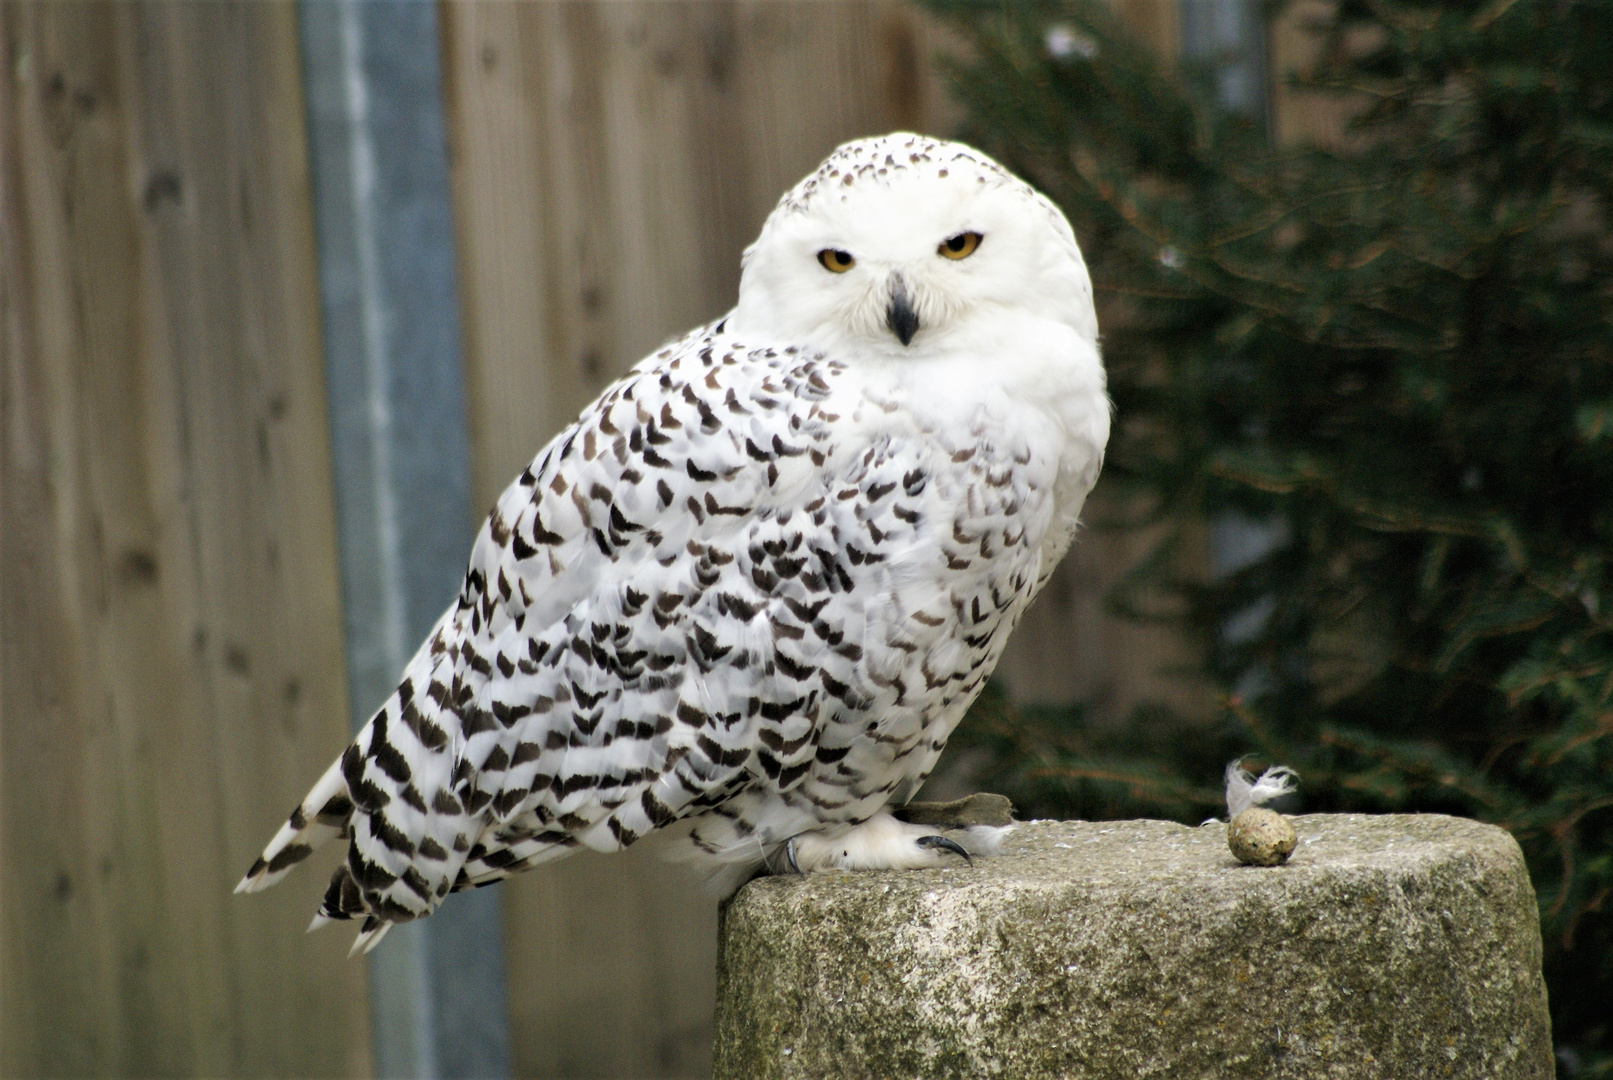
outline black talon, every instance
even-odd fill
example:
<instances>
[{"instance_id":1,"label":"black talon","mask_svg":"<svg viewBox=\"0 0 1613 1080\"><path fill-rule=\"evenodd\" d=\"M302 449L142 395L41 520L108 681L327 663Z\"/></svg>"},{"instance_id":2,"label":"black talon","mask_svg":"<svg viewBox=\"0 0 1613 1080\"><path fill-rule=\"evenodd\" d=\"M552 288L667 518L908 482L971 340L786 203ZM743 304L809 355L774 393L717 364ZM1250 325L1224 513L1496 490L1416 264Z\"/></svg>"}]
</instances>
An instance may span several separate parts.
<instances>
[{"instance_id":1,"label":"black talon","mask_svg":"<svg viewBox=\"0 0 1613 1080\"><path fill-rule=\"evenodd\" d=\"M791 870L799 876L804 876L798 865L795 853L795 839L792 837L785 842L785 851L787 862Z\"/></svg>"},{"instance_id":2,"label":"black talon","mask_svg":"<svg viewBox=\"0 0 1613 1080\"><path fill-rule=\"evenodd\" d=\"M956 842L949 838L941 835L929 835L918 838L915 842L921 847L941 849L952 852L964 858L968 864L972 867L972 859L968 851Z\"/></svg>"}]
</instances>

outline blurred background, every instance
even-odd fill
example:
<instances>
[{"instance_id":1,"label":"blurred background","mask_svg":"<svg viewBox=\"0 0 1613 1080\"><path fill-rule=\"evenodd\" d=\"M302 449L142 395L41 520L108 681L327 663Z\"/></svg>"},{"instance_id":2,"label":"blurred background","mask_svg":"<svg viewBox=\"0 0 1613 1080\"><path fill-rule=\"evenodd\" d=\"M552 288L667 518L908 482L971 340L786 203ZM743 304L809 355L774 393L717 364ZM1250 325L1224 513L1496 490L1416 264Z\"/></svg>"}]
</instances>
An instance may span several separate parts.
<instances>
[{"instance_id":1,"label":"blurred background","mask_svg":"<svg viewBox=\"0 0 1613 1080\"><path fill-rule=\"evenodd\" d=\"M842 140L901 128L969 139L1033 180L1068 211L1093 269L1119 425L1084 534L1018 632L993 684L956 735L926 797L1000 790L1027 816L1155 816L1195 822L1217 811L1219 771L1235 755L1299 768L1304 810L1456 812L1500 823L1521 841L1536 877L1562 1075L1612 1076L1613 632L1602 597L1613 540L1613 4L1551 0L1134 0L1001 3L837 0L94 3L0 3L0 416L0 1075L11 1076L461 1076L698 1078L709 1071L717 909L696 883L644 852L571 858L451 902L353 962L343 932L302 936L338 850L261 897L229 893L284 815L363 722L455 588L480 515L544 442L618 374L667 338L723 313L736 297L740 253L781 194Z\"/></svg>"}]
</instances>

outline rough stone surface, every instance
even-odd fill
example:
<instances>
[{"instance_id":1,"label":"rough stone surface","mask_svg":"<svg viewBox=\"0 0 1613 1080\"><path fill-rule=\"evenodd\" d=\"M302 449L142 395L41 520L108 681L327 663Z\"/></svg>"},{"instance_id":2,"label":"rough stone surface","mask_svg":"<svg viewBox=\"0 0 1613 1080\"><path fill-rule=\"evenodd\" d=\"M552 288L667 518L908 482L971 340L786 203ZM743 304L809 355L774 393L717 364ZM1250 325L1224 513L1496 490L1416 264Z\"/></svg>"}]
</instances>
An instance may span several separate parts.
<instances>
[{"instance_id":1,"label":"rough stone surface","mask_svg":"<svg viewBox=\"0 0 1613 1080\"><path fill-rule=\"evenodd\" d=\"M1012 834L1002 856L955 869L762 878L742 888L723 913L715 1074L718 1080L988 1077L1038 1078L1233 1077L1552 1077L1553 1067L1535 900L1518 847L1504 831L1470 821L1433 815L1315 816L1294 818L1301 842L1286 866L1243 867L1229 854L1223 825L1194 828L1156 821L1024 824Z\"/></svg>"},{"instance_id":2,"label":"rough stone surface","mask_svg":"<svg viewBox=\"0 0 1613 1080\"><path fill-rule=\"evenodd\" d=\"M1297 845L1297 833L1290 821L1277 812L1261 808L1250 808L1239 813L1228 825L1228 846L1233 855L1243 864L1267 867L1273 867L1285 863Z\"/></svg>"}]
</instances>

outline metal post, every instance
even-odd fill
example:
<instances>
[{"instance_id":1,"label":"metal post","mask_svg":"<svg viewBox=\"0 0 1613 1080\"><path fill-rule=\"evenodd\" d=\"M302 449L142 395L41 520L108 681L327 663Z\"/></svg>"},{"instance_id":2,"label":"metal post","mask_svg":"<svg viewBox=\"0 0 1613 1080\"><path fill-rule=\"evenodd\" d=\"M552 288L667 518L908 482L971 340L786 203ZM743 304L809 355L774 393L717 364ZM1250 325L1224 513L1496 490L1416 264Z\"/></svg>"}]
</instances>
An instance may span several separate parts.
<instances>
[{"instance_id":1,"label":"metal post","mask_svg":"<svg viewBox=\"0 0 1613 1080\"><path fill-rule=\"evenodd\" d=\"M1217 101L1226 109L1265 122L1268 102L1265 9L1262 0L1180 0L1182 53L1185 59L1208 65Z\"/></svg>"},{"instance_id":2,"label":"metal post","mask_svg":"<svg viewBox=\"0 0 1613 1080\"><path fill-rule=\"evenodd\" d=\"M1203 65L1220 107L1242 115L1271 131L1268 85L1268 46L1264 0L1180 0L1183 58ZM1281 517L1253 519L1231 511L1216 516L1211 524L1211 574L1221 578L1259 561L1291 540L1287 524ZM1275 609L1275 597L1267 594L1227 619L1219 629L1219 641L1230 646L1242 643L1256 637ZM1243 672L1235 688L1246 700L1254 700L1270 690L1273 682L1270 667L1262 661Z\"/></svg>"},{"instance_id":3,"label":"metal post","mask_svg":"<svg viewBox=\"0 0 1613 1080\"><path fill-rule=\"evenodd\" d=\"M474 530L450 202L435 5L404 0L302 0L299 10L335 470L351 706L355 729L363 724L392 690L405 663L459 587ZM431 919L395 928L369 958L377 1076L414 1078L503 1077L510 1072L498 893L487 889L454 897Z\"/></svg>"}]
</instances>

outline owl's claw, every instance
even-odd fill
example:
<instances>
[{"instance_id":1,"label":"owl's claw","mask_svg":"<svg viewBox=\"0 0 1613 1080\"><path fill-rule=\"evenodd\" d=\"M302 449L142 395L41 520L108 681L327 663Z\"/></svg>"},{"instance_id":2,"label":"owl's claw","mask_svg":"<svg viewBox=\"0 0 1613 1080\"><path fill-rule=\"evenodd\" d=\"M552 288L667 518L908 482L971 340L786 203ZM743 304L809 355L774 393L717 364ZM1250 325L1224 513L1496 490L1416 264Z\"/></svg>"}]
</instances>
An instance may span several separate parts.
<instances>
[{"instance_id":1,"label":"owl's claw","mask_svg":"<svg viewBox=\"0 0 1613 1080\"><path fill-rule=\"evenodd\" d=\"M964 858L967 863L972 867L972 858L967 850L955 841L945 836L939 835L929 835L918 838L915 842L922 847L950 851Z\"/></svg>"},{"instance_id":2,"label":"owl's claw","mask_svg":"<svg viewBox=\"0 0 1613 1080\"><path fill-rule=\"evenodd\" d=\"M791 870L798 876L804 876L798 864L795 850L796 846L795 837L790 837L785 844L785 853L787 862Z\"/></svg>"}]
</instances>

